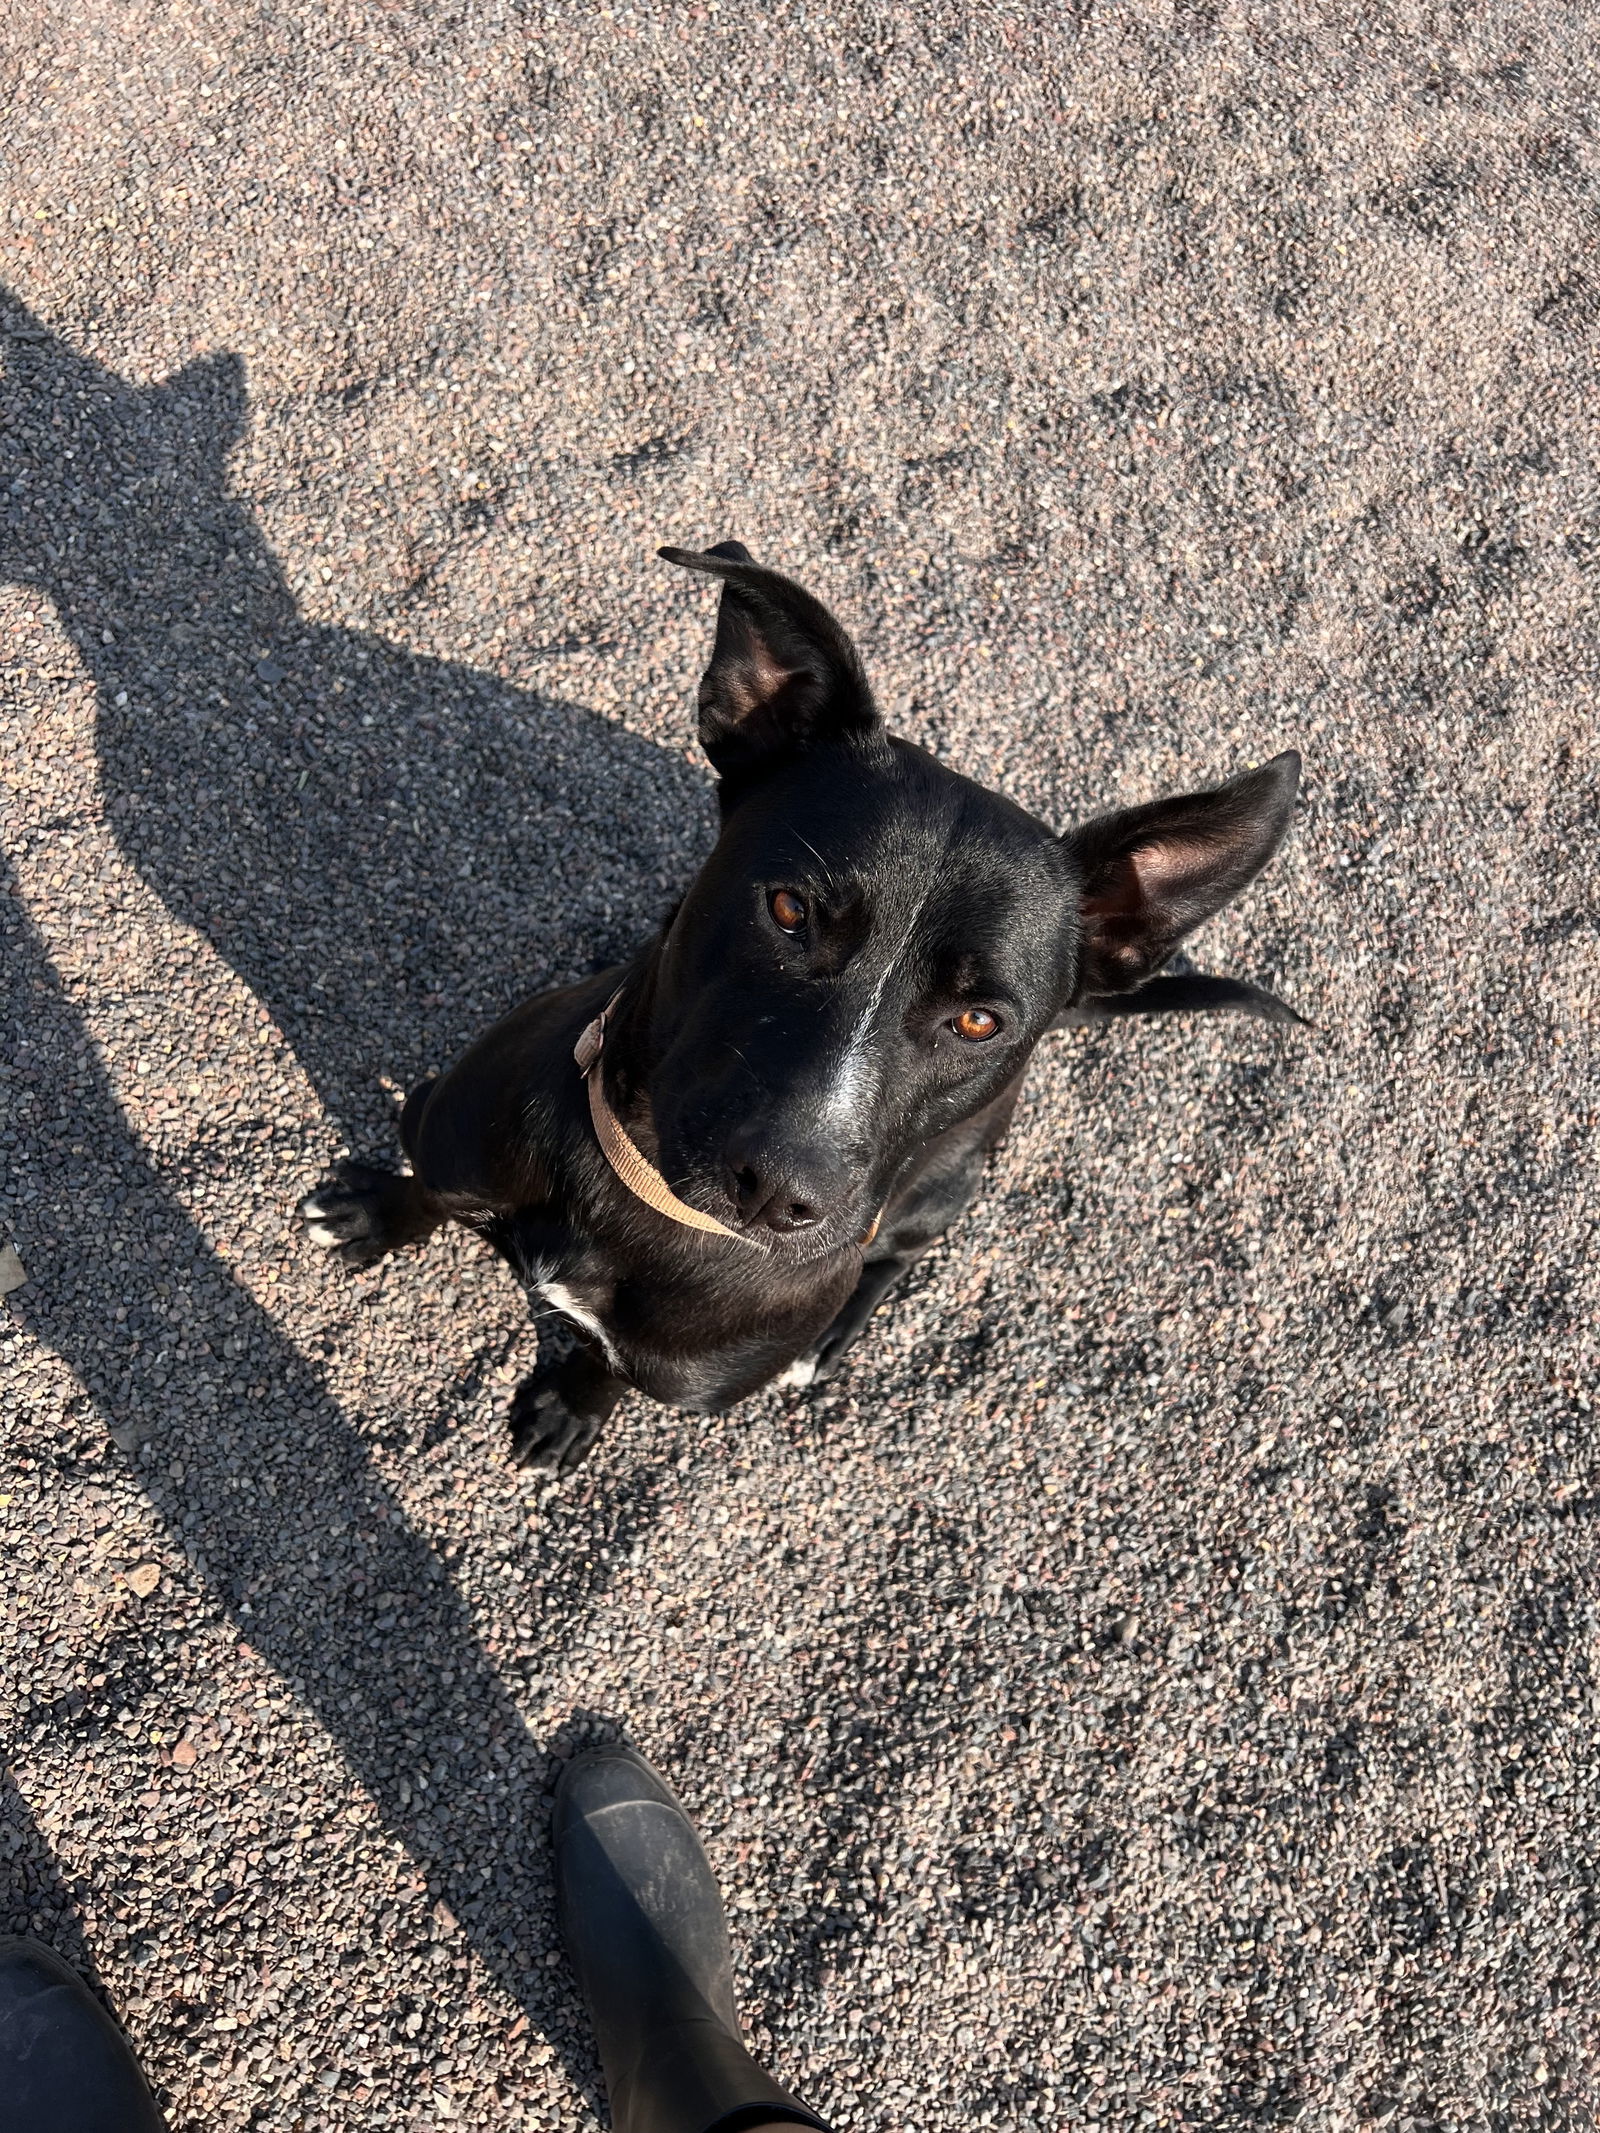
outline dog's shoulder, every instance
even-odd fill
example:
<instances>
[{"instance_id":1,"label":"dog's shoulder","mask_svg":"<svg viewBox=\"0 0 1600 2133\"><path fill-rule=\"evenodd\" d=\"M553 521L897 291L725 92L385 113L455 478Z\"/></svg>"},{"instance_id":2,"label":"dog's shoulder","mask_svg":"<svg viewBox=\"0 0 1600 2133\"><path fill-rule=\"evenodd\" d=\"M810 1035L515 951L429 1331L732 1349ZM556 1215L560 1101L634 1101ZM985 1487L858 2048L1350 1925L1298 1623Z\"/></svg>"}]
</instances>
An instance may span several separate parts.
<instances>
[{"instance_id":1,"label":"dog's shoulder","mask_svg":"<svg viewBox=\"0 0 1600 2133\"><path fill-rule=\"evenodd\" d=\"M530 998L489 1029L449 1071L409 1102L403 1123L406 1148L417 1174L433 1193L490 1215L546 1203L559 1195L563 1149L570 1145L578 1125L583 1085L572 1054L578 1033L604 1003L608 993L605 976Z\"/></svg>"}]
</instances>

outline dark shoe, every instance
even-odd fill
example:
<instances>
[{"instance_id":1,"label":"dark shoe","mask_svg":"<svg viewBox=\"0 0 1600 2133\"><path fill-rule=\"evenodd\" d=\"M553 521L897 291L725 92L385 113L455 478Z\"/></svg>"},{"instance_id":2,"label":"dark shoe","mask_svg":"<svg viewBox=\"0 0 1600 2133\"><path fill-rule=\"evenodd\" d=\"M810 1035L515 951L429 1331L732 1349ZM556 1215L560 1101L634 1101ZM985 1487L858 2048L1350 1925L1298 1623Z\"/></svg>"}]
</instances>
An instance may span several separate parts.
<instances>
[{"instance_id":1,"label":"dark shoe","mask_svg":"<svg viewBox=\"0 0 1600 2133\"><path fill-rule=\"evenodd\" d=\"M557 1787L553 1821L558 1911L566 1944L596 2035L616 2133L726 2133L772 2120L822 2129L825 2124L766 2074L740 2042L725 1915L709 1862L688 1817L665 1782L633 1751L618 1747L583 1752L566 1765Z\"/></svg>"},{"instance_id":2,"label":"dark shoe","mask_svg":"<svg viewBox=\"0 0 1600 2133\"><path fill-rule=\"evenodd\" d=\"M0 2133L164 2133L164 2125L124 2035L77 1973L50 1949L32 1938L0 1938Z\"/></svg>"}]
</instances>

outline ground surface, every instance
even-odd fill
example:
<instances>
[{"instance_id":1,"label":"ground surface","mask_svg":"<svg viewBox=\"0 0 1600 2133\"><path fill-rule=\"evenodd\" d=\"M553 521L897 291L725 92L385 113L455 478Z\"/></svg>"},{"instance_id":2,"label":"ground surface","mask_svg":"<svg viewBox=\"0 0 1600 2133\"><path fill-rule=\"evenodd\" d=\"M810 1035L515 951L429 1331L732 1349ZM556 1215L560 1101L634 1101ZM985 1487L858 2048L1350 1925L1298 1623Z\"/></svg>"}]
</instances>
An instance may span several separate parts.
<instances>
[{"instance_id":1,"label":"ground surface","mask_svg":"<svg viewBox=\"0 0 1600 2133\"><path fill-rule=\"evenodd\" d=\"M99 1968L182 2129L586 2125L597 2075L551 1928L543 1805L558 1757L588 1729L627 1731L669 1772L702 1824L734 1907L742 1989L760 2049L842 2127L1509 2127L1589 2123L1599 1933L1593 1222L1600 162L1589 8L1052 7L40 5L8 18L0 535L5 906L0 1193L27 1279L2 1305L7 1910ZM1291 743L1307 751L1305 805L1273 873L1195 943L1196 962L1280 986L1319 1026L1292 1034L1232 1021L1049 1039L986 1197L824 1397L771 1397L709 1425L630 1403L577 1480L545 1486L506 1466L501 1411L536 1342L510 1279L464 1236L344 1282L297 1235L289 1209L337 1150L392 1147L393 1096L524 991L632 945L706 846L711 812L689 725L713 597L652 554L733 535L807 579L856 629L896 722L1055 820L1218 776Z\"/></svg>"}]
</instances>

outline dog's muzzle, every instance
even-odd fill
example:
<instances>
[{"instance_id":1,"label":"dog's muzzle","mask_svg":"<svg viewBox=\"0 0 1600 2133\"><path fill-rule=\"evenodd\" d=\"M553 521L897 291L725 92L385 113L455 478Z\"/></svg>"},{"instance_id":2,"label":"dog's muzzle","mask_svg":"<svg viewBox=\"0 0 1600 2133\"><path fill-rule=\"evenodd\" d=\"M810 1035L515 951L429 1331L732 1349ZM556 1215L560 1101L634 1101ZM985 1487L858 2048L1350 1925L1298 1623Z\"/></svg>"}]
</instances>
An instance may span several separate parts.
<instances>
[{"instance_id":1,"label":"dog's muzzle","mask_svg":"<svg viewBox=\"0 0 1600 2133\"><path fill-rule=\"evenodd\" d=\"M619 987L600 1012L580 1033L572 1056L587 1086L590 1115L600 1148L612 1170L628 1191L655 1211L685 1227L732 1241L760 1253L771 1248L750 1233L733 1230L680 1198L638 1148L612 1110L605 1095L600 1068L608 1019L622 993ZM857 1246L864 1249L876 1235L883 1217L881 1208Z\"/></svg>"}]
</instances>

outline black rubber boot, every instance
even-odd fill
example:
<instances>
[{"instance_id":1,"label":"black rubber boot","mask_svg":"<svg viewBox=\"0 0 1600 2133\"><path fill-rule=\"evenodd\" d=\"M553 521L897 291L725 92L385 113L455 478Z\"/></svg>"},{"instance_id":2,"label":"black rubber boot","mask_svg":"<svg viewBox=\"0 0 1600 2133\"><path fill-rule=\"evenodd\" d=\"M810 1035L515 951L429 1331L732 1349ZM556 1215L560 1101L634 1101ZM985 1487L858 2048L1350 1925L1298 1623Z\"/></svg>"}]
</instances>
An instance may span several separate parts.
<instances>
[{"instance_id":1,"label":"black rubber boot","mask_svg":"<svg viewBox=\"0 0 1600 2133\"><path fill-rule=\"evenodd\" d=\"M76 1972L44 1944L30 1938L0 1938L0 2133L165 2133L164 2124L123 2033Z\"/></svg>"},{"instance_id":2,"label":"black rubber boot","mask_svg":"<svg viewBox=\"0 0 1600 2133\"><path fill-rule=\"evenodd\" d=\"M558 1783L553 1820L558 1911L566 1944L596 2035L616 2133L725 2133L771 2120L823 2129L825 2123L769 2077L741 2043L733 1994L729 1939L720 1895L698 1835L669 1787L636 1752L620 1747L584 1752L568 1763Z\"/></svg>"}]
</instances>

